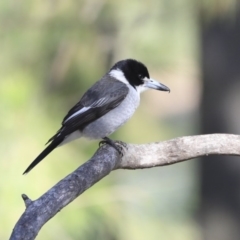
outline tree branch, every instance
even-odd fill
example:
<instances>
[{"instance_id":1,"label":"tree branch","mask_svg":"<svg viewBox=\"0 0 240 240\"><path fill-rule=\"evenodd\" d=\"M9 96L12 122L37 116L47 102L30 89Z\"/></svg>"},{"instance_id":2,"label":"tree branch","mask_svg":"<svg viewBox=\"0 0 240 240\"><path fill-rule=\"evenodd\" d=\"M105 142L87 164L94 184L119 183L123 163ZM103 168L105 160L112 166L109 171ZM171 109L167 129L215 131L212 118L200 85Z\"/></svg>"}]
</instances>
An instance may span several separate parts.
<instances>
[{"instance_id":1,"label":"tree branch","mask_svg":"<svg viewBox=\"0 0 240 240\"><path fill-rule=\"evenodd\" d=\"M98 149L92 158L62 180L53 187L38 199L34 201L30 200L24 193L22 196L25 203L26 209L17 223L14 228L10 240L18 240L22 239L27 240L35 239L41 227L64 207L97 182L115 169L140 169L168 165L188 160L193 158L215 154L220 155L231 155L240 156L240 136L228 134L211 134L209 135L204 135L181 137L167 141L139 145L123 143L123 157L121 157L115 149L110 146L105 145Z\"/></svg>"}]
</instances>

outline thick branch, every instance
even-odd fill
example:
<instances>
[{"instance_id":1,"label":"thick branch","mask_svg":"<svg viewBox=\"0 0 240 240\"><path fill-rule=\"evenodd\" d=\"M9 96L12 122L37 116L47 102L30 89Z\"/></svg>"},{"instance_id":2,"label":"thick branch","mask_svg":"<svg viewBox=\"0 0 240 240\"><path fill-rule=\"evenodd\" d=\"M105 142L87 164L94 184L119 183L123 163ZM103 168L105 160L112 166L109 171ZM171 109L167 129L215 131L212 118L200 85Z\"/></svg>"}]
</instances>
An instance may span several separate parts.
<instances>
[{"instance_id":1,"label":"thick branch","mask_svg":"<svg viewBox=\"0 0 240 240\"><path fill-rule=\"evenodd\" d=\"M132 144L127 144L124 148L124 153L122 158L115 149L107 145L100 148L91 159L58 183L52 188L38 199L32 202L25 194L23 197L26 207L25 211L15 226L10 239L15 240L23 239L26 240L35 239L42 226L58 212L91 186L115 169L133 169L148 168L172 164L198 157L215 154L224 155L233 155L240 156L240 136L227 134L213 134L209 135L205 135L182 137L167 141L161 142L138 145Z\"/></svg>"},{"instance_id":2,"label":"thick branch","mask_svg":"<svg viewBox=\"0 0 240 240\"><path fill-rule=\"evenodd\" d=\"M119 163L117 168L130 169L152 168L152 167L168 165L188 160L193 158L211 155L233 155L240 156L240 135L226 134L210 134L208 135L202 135L181 137L174 139L166 141L146 144L138 145L132 144L128 144L128 150L125 154L123 158Z\"/></svg>"}]
</instances>

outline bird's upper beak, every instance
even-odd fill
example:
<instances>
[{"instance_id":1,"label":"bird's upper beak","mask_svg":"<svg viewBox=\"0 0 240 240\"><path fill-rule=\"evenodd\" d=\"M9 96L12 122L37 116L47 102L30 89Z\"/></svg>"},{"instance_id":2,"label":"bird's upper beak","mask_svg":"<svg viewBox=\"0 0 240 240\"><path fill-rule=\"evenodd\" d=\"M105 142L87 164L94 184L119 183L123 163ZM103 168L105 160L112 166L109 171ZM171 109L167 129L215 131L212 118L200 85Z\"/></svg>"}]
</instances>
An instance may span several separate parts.
<instances>
[{"instance_id":1,"label":"bird's upper beak","mask_svg":"<svg viewBox=\"0 0 240 240\"><path fill-rule=\"evenodd\" d=\"M154 89L162 91L166 91L170 92L170 89L168 87L161 83L151 78L146 78L145 77L144 82L145 80L144 87L152 89Z\"/></svg>"}]
</instances>

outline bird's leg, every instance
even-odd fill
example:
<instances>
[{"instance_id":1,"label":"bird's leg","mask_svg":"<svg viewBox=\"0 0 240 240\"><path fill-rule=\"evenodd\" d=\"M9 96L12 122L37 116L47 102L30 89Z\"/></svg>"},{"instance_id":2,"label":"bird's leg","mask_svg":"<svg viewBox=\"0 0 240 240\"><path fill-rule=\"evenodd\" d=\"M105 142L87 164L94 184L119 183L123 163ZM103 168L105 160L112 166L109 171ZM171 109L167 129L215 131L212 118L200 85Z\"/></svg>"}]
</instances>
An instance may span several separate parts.
<instances>
[{"instance_id":1,"label":"bird's leg","mask_svg":"<svg viewBox=\"0 0 240 240\"><path fill-rule=\"evenodd\" d=\"M122 155L122 152L120 147L116 145L116 143L114 141L107 137L104 137L102 141L99 142L99 146L101 146L103 144L108 144L117 150L120 155Z\"/></svg>"}]
</instances>

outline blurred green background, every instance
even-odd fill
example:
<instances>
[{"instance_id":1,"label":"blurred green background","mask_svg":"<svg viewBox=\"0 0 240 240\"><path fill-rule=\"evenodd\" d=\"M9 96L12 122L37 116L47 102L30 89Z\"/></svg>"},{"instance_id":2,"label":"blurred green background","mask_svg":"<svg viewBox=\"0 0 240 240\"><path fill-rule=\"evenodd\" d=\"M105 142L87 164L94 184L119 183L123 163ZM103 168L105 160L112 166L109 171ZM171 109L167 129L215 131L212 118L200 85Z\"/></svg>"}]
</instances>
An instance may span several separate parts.
<instances>
[{"instance_id":1,"label":"blurred green background","mask_svg":"<svg viewBox=\"0 0 240 240\"><path fill-rule=\"evenodd\" d=\"M238 14L239 7L237 1L202 1L180 0L118 1L108 0L50 1L44 0L28 1L0 1L0 108L1 112L0 137L1 160L0 207L1 224L0 239L7 239L25 207L20 194L25 193L32 199L38 198L61 179L91 157L98 147L98 143L81 139L54 151L28 175L22 176L23 171L43 149L46 142L59 129L61 121L70 107L78 101L82 94L118 60L129 58L134 58L146 64L152 77L171 88L171 94L153 91L143 94L142 103L132 119L112 136L111 138L133 143L144 143L164 140L185 135L225 131L220 129L214 130L204 128L204 108L210 102L204 102L206 86L204 52L205 30L215 22L230 29L234 28ZM208 239L204 233L204 221L200 220L203 192L202 180L204 176L198 161L194 160L166 167L135 171L121 170L115 171L95 185L59 213L42 228L37 239L137 240L154 239L183 240ZM208 110L214 113L215 106ZM223 97L215 92L215 96Z\"/></svg>"}]
</instances>

